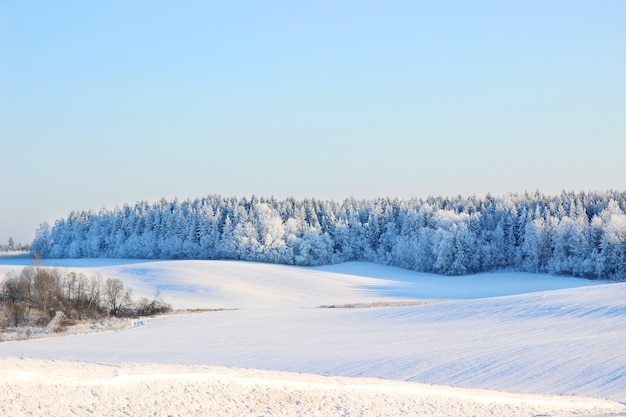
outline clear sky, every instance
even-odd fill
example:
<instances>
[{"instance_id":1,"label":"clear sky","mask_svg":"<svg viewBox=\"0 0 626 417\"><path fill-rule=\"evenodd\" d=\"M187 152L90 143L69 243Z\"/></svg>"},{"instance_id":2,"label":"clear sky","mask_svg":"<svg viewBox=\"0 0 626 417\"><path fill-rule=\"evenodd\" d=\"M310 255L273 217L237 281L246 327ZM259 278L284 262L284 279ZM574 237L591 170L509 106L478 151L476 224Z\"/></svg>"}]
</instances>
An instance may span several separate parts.
<instances>
[{"instance_id":1,"label":"clear sky","mask_svg":"<svg viewBox=\"0 0 626 417\"><path fill-rule=\"evenodd\" d=\"M330 199L443 195L478 195L539 190L548 193L626 188L626 1L526 1L139 1L47 1L0 1L0 241L30 242L39 224L67 216L73 210L112 208L141 200L199 197L210 194Z\"/></svg>"}]
</instances>

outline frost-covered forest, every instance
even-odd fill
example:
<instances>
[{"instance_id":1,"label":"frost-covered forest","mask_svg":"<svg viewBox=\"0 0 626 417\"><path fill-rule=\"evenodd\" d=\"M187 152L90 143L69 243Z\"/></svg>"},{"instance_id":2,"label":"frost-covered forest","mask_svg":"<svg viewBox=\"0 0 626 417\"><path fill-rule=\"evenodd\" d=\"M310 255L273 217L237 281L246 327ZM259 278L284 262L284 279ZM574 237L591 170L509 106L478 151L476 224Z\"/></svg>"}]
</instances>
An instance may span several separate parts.
<instances>
[{"instance_id":1,"label":"frost-covered forest","mask_svg":"<svg viewBox=\"0 0 626 417\"><path fill-rule=\"evenodd\" d=\"M419 271L456 275L503 269L533 272L545 272L606 279L626 279L626 192L612 192L564 193L558 196L549 196L538 193L514 194L501 196L414 199L410 200L389 199L330 201L263 198L227 198L217 195L183 201L162 199L156 203L139 202L110 210L74 212L52 225L42 224L32 245L33 253L46 258L102 257L168 259L231 259L300 265L318 265L348 261L367 261Z\"/></svg>"}]
</instances>

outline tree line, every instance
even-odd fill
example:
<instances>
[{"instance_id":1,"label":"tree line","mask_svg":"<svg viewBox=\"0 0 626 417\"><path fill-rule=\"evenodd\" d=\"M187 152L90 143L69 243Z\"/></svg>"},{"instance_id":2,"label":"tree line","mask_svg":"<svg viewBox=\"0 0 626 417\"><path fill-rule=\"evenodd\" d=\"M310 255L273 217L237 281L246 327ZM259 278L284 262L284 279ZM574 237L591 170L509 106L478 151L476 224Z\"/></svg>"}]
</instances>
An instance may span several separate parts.
<instances>
[{"instance_id":1,"label":"tree line","mask_svg":"<svg viewBox=\"0 0 626 417\"><path fill-rule=\"evenodd\" d=\"M7 327L16 327L28 324L44 327L56 317L62 317L61 328L78 320L97 319L110 316L125 317L152 315L169 312L172 308L157 295L151 300L144 297L136 302L132 300L131 289L125 287L122 281L116 278L104 278L98 274L88 277L82 273L66 272L56 268L26 267L18 274L9 272L0 284L0 330Z\"/></svg>"},{"instance_id":2,"label":"tree line","mask_svg":"<svg viewBox=\"0 0 626 417\"><path fill-rule=\"evenodd\" d=\"M90 257L167 259L233 259L309 266L350 261L367 261L438 274L461 275L485 271L509 270L563 274L593 278L622 279L626 277L626 192L609 191L586 193L563 192L555 197L538 193L511 194L499 197L434 197L408 200L386 199L330 201L263 198L228 198L216 195L182 201L162 199L155 203L139 202L110 210L73 212L53 225L42 224L30 248L33 253L46 258L67 258Z\"/></svg>"}]
</instances>

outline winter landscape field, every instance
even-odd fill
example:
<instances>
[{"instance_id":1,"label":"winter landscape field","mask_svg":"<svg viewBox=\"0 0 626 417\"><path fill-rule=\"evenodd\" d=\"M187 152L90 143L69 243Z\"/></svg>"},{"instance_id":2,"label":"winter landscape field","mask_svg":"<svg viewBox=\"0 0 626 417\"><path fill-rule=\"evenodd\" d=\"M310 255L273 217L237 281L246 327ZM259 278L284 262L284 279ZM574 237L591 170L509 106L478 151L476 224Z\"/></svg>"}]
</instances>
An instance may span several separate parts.
<instances>
[{"instance_id":1,"label":"winter landscape field","mask_svg":"<svg viewBox=\"0 0 626 417\"><path fill-rule=\"evenodd\" d=\"M522 416L619 415L626 412L626 333L624 329L626 284L526 273L488 273L457 277L447 277L358 262L311 268L231 261L152 261L95 259L46 260L44 266L122 279L138 296L153 296L157 289L175 309L202 309L206 311L132 320L108 329L106 322L55 336L0 342L0 414L10 416L40 415L271 416L294 415L352 416L414 415L433 416ZM0 275L24 267L30 260L4 258L0 265Z\"/></svg>"},{"instance_id":2,"label":"winter landscape field","mask_svg":"<svg viewBox=\"0 0 626 417\"><path fill-rule=\"evenodd\" d=\"M626 417L626 24L626 1L314 1L0 1L0 417L379 416Z\"/></svg>"}]
</instances>

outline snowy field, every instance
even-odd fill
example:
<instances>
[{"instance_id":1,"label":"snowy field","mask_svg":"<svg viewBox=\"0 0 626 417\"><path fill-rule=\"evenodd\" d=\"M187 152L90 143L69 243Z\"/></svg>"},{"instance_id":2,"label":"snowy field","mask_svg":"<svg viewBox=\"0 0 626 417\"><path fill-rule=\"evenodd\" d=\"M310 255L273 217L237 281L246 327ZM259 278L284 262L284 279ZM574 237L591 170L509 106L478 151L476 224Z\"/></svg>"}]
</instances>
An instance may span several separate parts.
<instances>
[{"instance_id":1,"label":"snowy field","mask_svg":"<svg viewBox=\"0 0 626 417\"><path fill-rule=\"evenodd\" d=\"M0 343L0 415L248 415L252 416L309 415L405 415L454 416L617 415L626 411L626 359L626 283L604 283L564 277L511 273L444 277L355 262L315 269L239 262L189 261L66 260L48 261L47 265L121 279L134 290L134 297L152 296L157 289L174 308L203 308L228 310L161 317L138 321L124 330ZM0 274L20 270L26 259L0 259Z\"/></svg>"}]
</instances>

